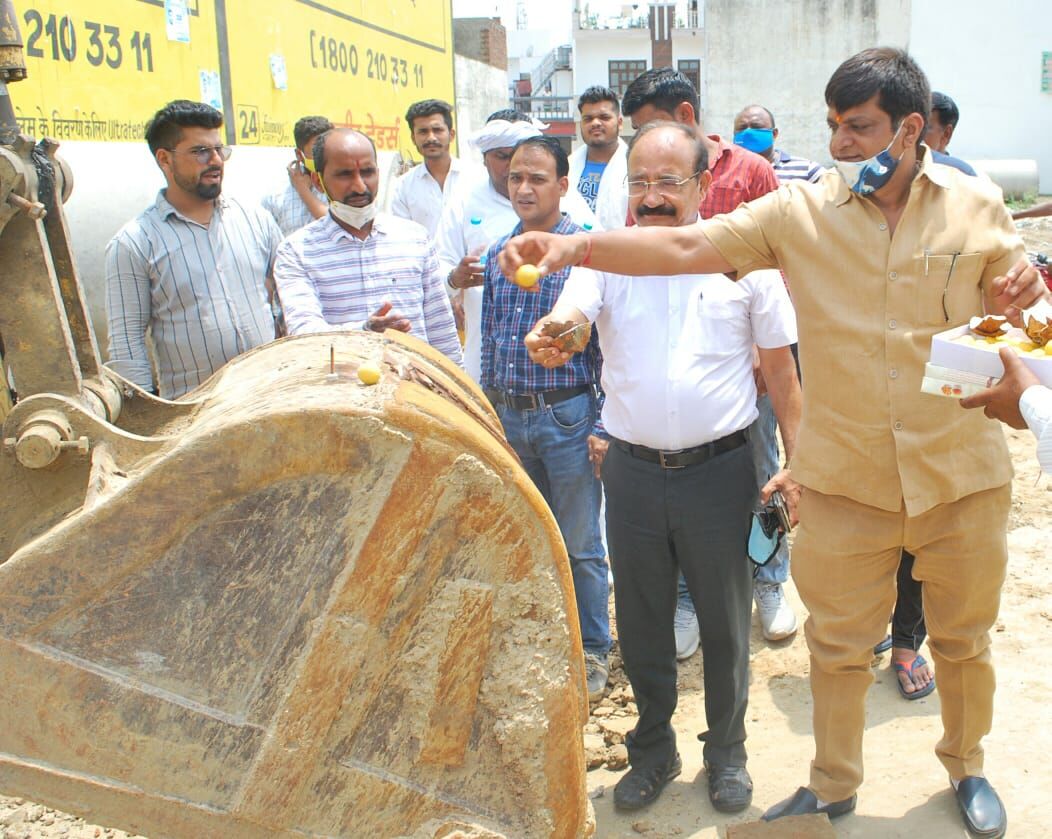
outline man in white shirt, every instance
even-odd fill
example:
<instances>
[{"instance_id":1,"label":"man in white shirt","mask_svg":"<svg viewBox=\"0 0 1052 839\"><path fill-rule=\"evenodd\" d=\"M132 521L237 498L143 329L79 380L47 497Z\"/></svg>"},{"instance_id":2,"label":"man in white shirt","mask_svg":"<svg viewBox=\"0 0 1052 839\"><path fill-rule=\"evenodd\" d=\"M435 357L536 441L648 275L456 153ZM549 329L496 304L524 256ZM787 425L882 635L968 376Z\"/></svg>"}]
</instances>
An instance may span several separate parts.
<instances>
[{"instance_id":1,"label":"man in white shirt","mask_svg":"<svg viewBox=\"0 0 1052 839\"><path fill-rule=\"evenodd\" d=\"M619 136L623 123L617 94L608 88L593 85L579 97L578 108L581 118L581 135L583 143L570 156L570 183L584 198L605 230L624 228L627 216L628 201L624 183L627 170L627 145Z\"/></svg>"},{"instance_id":2,"label":"man in white shirt","mask_svg":"<svg viewBox=\"0 0 1052 839\"><path fill-rule=\"evenodd\" d=\"M313 145L317 138L334 127L324 116L306 116L297 121L293 130L296 147L295 158L287 167L289 183L283 191L264 197L262 207L273 216L284 237L326 214L327 200L318 182L313 163Z\"/></svg>"},{"instance_id":3,"label":"man in white shirt","mask_svg":"<svg viewBox=\"0 0 1052 839\"><path fill-rule=\"evenodd\" d=\"M616 589L616 617L623 661L641 714L627 741L631 768L614 789L615 806L634 810L651 803L682 769L671 719L677 703L674 620L679 572L683 571L701 623L707 724L704 753L710 801L718 811L735 812L750 806L753 785L746 769L745 735L752 584L752 569L746 551L757 484L745 431L757 416L752 354L755 342L788 453L793 451L800 412L800 388L790 347L797 337L793 308L777 271L754 272L733 284L721 275L635 278L578 268L569 278L550 318L557 321L596 322L603 359L602 384L606 397L601 420L612 441L593 444L593 459L600 462L607 507L607 536ZM628 192L631 211L641 226L686 226L698 223L698 204L710 182L705 147L690 128L670 121L646 124L633 139L628 158ZM562 365L569 359L535 328L525 339L533 359L547 367Z\"/></svg>"},{"instance_id":4,"label":"man in white shirt","mask_svg":"<svg viewBox=\"0 0 1052 839\"><path fill-rule=\"evenodd\" d=\"M416 223L377 212L379 173L373 140L358 131L342 128L325 133L314 146L315 165L330 201L328 215L287 237L279 246L273 274L281 297L290 335L307 334L345 328L381 332L389 328L412 333L460 364L461 352L449 302L433 248L424 229Z\"/></svg>"},{"instance_id":5,"label":"man in white shirt","mask_svg":"<svg viewBox=\"0 0 1052 839\"><path fill-rule=\"evenodd\" d=\"M1003 422L1013 428L1020 429L1029 427L1037 439L1037 457L1041 470L1052 476L1052 388L1041 385L1035 374L1025 366L1012 349L1002 348L999 353L1005 369L1004 375L997 384L973 396L962 398L961 405L965 408L983 407L986 416Z\"/></svg>"},{"instance_id":6,"label":"man in white shirt","mask_svg":"<svg viewBox=\"0 0 1052 839\"><path fill-rule=\"evenodd\" d=\"M411 104L406 113L406 122L410 127L413 144L423 159L423 163L412 168L395 181L391 202L391 213L396 216L412 220L423 226L431 238L435 236L444 203L457 188L464 174L464 166L460 160L451 156L450 147L456 136L452 120L452 108L448 103L434 98Z\"/></svg>"},{"instance_id":7,"label":"man in white shirt","mask_svg":"<svg viewBox=\"0 0 1052 839\"><path fill-rule=\"evenodd\" d=\"M440 268L452 294L463 293L466 338L464 348L465 371L478 383L481 376L481 325L483 265L479 258L493 242L509 233L520 222L508 196L508 173L514 148L520 140L540 135L541 131L521 112L509 109L491 114L484 128L473 136L468 143L482 153L486 174L450 200L444 209L436 236L436 243ZM596 219L578 193L574 191L562 199L561 208L576 224L597 229Z\"/></svg>"}]
</instances>

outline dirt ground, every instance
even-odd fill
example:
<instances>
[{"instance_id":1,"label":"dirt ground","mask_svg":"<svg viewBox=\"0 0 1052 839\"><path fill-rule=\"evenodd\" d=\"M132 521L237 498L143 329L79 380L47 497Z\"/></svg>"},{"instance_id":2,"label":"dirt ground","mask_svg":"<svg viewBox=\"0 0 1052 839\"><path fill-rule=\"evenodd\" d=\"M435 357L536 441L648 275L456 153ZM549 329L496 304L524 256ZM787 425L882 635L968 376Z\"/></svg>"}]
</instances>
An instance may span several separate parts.
<instances>
[{"instance_id":1,"label":"dirt ground","mask_svg":"<svg viewBox=\"0 0 1052 839\"><path fill-rule=\"evenodd\" d=\"M1038 473L1031 433L1007 431L1016 472L1008 539L1011 560L993 645L998 681L993 732L986 740L986 770L1006 804L1011 837L1048 836L1046 807L1052 772L1046 760L1052 749L1048 709L1052 700L1052 666L1042 653L1052 642L1052 479ZM626 816L614 811L611 791L623 772L600 767L588 773L588 786L597 817L597 839L628 837L703 839L725 835L724 825L757 819L765 809L807 782L809 761L813 755L808 657L802 630L789 642L764 642L754 614L748 735L749 765L755 786L753 806L733 818L716 813L709 805L698 732L705 729L700 652L680 666L680 704L674 719L684 770L650 809ZM857 814L833 822L837 836L876 839L895 837L966 837L945 773L932 750L941 733L938 692L910 703L899 697L887 654L874 659L876 681L868 697L865 745L866 780L860 791ZM610 701L614 709L610 716L593 717L592 723L611 731L630 730L631 714ZM791 583L786 588L801 620L806 614Z\"/></svg>"},{"instance_id":2,"label":"dirt ground","mask_svg":"<svg viewBox=\"0 0 1052 839\"><path fill-rule=\"evenodd\" d=\"M693 736L705 728L700 652L680 666L680 705L674 718L684 769L652 807L634 815L622 815L613 810L612 789L622 773L625 757L623 739L634 723L634 706L622 672L615 668L613 689L594 709L584 737L591 766L586 780L597 818L597 839L628 837L707 839L725 836L725 825L757 819L763 810L805 783L812 754L808 657L802 631L786 642L765 643L754 618L748 735L749 765L755 786L753 807L732 818L715 813L707 799L701 744ZM986 770L1006 804L1011 837L1048 836L1047 800L1052 784L1052 728L1048 709L1052 704L1052 664L1045 652L1052 648L1052 479L1038 474L1033 435L1006 429L1016 473L1008 537L1010 561L993 647L999 682L993 731L986 741ZM874 661L876 680L869 694L865 746L866 780L860 791L857 814L833 822L838 836L865 839L966 837L944 771L932 752L941 732L938 692L913 703L900 699L886 654ZM125 832L96 826L29 801L0 797L0 838L5 839L125 839ZM1029 248L1052 254L1052 218L1018 224ZM785 588L802 622L806 614L791 583Z\"/></svg>"}]
</instances>

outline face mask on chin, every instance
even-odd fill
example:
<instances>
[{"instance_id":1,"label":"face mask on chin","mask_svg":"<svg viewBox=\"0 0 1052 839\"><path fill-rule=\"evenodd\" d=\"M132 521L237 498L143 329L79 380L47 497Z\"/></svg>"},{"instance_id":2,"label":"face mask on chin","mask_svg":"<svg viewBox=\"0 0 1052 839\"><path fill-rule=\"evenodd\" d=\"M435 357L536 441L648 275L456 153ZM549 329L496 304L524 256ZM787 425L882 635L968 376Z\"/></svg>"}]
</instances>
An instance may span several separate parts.
<instances>
[{"instance_id":1,"label":"face mask on chin","mask_svg":"<svg viewBox=\"0 0 1052 839\"><path fill-rule=\"evenodd\" d=\"M897 158L893 156L890 151L902 128L901 122L891 141L885 149L869 159L861 161L834 161L835 167L852 192L863 196L871 194L888 183L905 153L905 148Z\"/></svg>"},{"instance_id":2,"label":"face mask on chin","mask_svg":"<svg viewBox=\"0 0 1052 839\"><path fill-rule=\"evenodd\" d=\"M338 220L356 229L361 229L371 222L378 213L378 205L375 199L369 204L363 207L356 207L330 199L329 208L333 216Z\"/></svg>"}]
</instances>

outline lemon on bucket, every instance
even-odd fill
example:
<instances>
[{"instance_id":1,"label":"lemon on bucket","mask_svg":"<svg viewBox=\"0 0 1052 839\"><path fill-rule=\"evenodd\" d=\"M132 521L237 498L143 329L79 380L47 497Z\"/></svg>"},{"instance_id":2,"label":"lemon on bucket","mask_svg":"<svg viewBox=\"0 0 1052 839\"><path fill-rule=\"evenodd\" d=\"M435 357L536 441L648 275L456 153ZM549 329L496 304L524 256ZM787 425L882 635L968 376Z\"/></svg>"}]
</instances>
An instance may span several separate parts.
<instances>
[{"instance_id":1,"label":"lemon on bucket","mask_svg":"<svg viewBox=\"0 0 1052 839\"><path fill-rule=\"evenodd\" d=\"M359 365L357 372L358 377L360 381L367 385L373 385L379 382L381 375L381 371L379 365L374 362L366 362Z\"/></svg>"}]
</instances>

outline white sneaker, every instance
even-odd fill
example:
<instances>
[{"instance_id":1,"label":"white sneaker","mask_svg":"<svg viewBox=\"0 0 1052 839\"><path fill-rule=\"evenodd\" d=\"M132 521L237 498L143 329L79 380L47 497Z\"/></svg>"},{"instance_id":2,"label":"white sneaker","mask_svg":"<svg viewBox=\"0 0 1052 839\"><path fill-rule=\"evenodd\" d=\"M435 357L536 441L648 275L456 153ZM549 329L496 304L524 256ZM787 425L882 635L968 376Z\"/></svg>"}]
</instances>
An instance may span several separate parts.
<instances>
[{"instance_id":1,"label":"white sneaker","mask_svg":"<svg viewBox=\"0 0 1052 839\"><path fill-rule=\"evenodd\" d=\"M697 617L694 609L677 602L674 623L676 646L676 660L683 660L689 658L698 648L700 641L700 631Z\"/></svg>"},{"instance_id":2,"label":"white sneaker","mask_svg":"<svg viewBox=\"0 0 1052 839\"><path fill-rule=\"evenodd\" d=\"M768 641L775 641L787 638L797 631L797 617L784 597L781 584L773 583L754 582L754 598L760 618L763 635Z\"/></svg>"}]
</instances>

